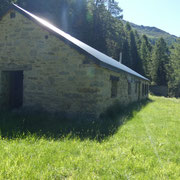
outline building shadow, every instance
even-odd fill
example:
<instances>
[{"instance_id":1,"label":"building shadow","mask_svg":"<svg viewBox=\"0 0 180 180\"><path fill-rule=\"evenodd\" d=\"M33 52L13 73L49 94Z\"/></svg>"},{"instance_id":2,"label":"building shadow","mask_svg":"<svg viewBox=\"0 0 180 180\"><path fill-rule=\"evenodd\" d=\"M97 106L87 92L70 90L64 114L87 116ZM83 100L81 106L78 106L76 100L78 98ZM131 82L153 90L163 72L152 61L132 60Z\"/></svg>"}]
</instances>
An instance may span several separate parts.
<instances>
[{"instance_id":1,"label":"building shadow","mask_svg":"<svg viewBox=\"0 0 180 180\"><path fill-rule=\"evenodd\" d=\"M81 140L88 139L94 140L101 141L111 136L116 133L119 128L133 117L134 113L139 111L148 104L152 102L152 100L148 99L140 102L134 103L124 107L119 104L118 103L107 109L105 113L102 114L98 120L90 121L83 119L68 119L64 117L57 115L52 115L45 113L39 113L35 112L33 113L11 112L0 112L0 133L1 137L10 139L15 138L24 138L29 134L37 136L37 138L43 137L49 139L58 139L66 137L71 138L80 138Z\"/></svg>"}]
</instances>

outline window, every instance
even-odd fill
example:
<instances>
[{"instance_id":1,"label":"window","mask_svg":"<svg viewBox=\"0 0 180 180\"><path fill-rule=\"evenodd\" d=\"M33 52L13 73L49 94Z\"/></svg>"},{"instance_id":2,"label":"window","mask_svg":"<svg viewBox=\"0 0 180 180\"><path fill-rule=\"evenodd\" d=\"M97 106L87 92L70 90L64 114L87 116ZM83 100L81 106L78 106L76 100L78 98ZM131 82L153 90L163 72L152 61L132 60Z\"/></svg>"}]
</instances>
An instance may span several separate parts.
<instances>
[{"instance_id":1,"label":"window","mask_svg":"<svg viewBox=\"0 0 180 180\"><path fill-rule=\"evenodd\" d=\"M148 94L148 84L144 85L146 86L146 92L145 92L147 96Z\"/></svg>"},{"instance_id":2,"label":"window","mask_svg":"<svg viewBox=\"0 0 180 180\"><path fill-rule=\"evenodd\" d=\"M128 95L131 95L131 84L132 83L128 82Z\"/></svg>"},{"instance_id":3,"label":"window","mask_svg":"<svg viewBox=\"0 0 180 180\"><path fill-rule=\"evenodd\" d=\"M146 84L144 84L144 94L146 97Z\"/></svg>"},{"instance_id":4,"label":"window","mask_svg":"<svg viewBox=\"0 0 180 180\"><path fill-rule=\"evenodd\" d=\"M148 95L148 85L146 83L146 95Z\"/></svg>"},{"instance_id":5,"label":"window","mask_svg":"<svg viewBox=\"0 0 180 180\"><path fill-rule=\"evenodd\" d=\"M145 93L144 92L144 84L142 84L142 95L143 97Z\"/></svg>"},{"instance_id":6,"label":"window","mask_svg":"<svg viewBox=\"0 0 180 180\"><path fill-rule=\"evenodd\" d=\"M15 18L16 14L15 16L15 12L11 12L10 15L11 20L13 18Z\"/></svg>"},{"instance_id":7,"label":"window","mask_svg":"<svg viewBox=\"0 0 180 180\"><path fill-rule=\"evenodd\" d=\"M45 39L48 39L48 35L45 35Z\"/></svg>"},{"instance_id":8,"label":"window","mask_svg":"<svg viewBox=\"0 0 180 180\"><path fill-rule=\"evenodd\" d=\"M112 80L111 93L111 97L114 98L112 97L117 97L117 81L116 80Z\"/></svg>"},{"instance_id":9,"label":"window","mask_svg":"<svg viewBox=\"0 0 180 180\"><path fill-rule=\"evenodd\" d=\"M135 92L137 95L137 85L138 85L136 81L135 83Z\"/></svg>"},{"instance_id":10,"label":"window","mask_svg":"<svg viewBox=\"0 0 180 180\"><path fill-rule=\"evenodd\" d=\"M138 100L140 100L141 92L141 83L142 82L138 81Z\"/></svg>"},{"instance_id":11,"label":"window","mask_svg":"<svg viewBox=\"0 0 180 180\"><path fill-rule=\"evenodd\" d=\"M147 96L149 92L149 85L147 83Z\"/></svg>"},{"instance_id":12,"label":"window","mask_svg":"<svg viewBox=\"0 0 180 180\"><path fill-rule=\"evenodd\" d=\"M111 98L117 97L117 93L118 85L119 78L114 76L110 76L111 84Z\"/></svg>"}]
</instances>

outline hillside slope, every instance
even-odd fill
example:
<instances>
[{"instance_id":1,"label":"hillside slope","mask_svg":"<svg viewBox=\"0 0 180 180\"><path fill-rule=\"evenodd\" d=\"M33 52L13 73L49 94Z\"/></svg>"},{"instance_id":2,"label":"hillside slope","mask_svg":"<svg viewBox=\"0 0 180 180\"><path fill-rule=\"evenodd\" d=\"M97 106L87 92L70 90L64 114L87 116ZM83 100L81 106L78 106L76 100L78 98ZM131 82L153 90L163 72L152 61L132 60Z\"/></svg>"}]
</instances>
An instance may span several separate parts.
<instances>
[{"instance_id":1,"label":"hillside slope","mask_svg":"<svg viewBox=\"0 0 180 180\"><path fill-rule=\"evenodd\" d=\"M154 44L157 39L161 37L163 37L170 46L173 42L175 42L178 37L174 35L172 35L162 30L155 27L145 26L141 25L137 25L133 23L129 22L133 29L137 30L137 32L141 35L145 34L146 35L147 35L151 42ZM126 21L123 22L126 23Z\"/></svg>"}]
</instances>

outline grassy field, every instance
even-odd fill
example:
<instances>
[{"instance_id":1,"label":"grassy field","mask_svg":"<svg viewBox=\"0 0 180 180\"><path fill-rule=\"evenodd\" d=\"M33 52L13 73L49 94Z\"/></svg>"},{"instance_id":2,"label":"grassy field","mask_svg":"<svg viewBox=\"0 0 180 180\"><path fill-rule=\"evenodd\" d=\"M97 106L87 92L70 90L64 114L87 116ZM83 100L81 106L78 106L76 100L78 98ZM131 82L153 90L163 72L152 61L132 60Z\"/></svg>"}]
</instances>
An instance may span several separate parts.
<instances>
[{"instance_id":1,"label":"grassy field","mask_svg":"<svg viewBox=\"0 0 180 180\"><path fill-rule=\"evenodd\" d=\"M180 179L180 100L167 98L157 97L152 96L149 101L138 104L131 105L124 113L120 108L121 113L116 114L111 111L108 115L111 115L111 119L105 120L104 122L83 124L79 123L78 125L73 122L70 123L66 120L58 122L58 119L52 118L49 124L42 115L32 117L13 113L0 113L0 120L1 135L0 140L0 179L143 179Z\"/></svg>"}]
</instances>

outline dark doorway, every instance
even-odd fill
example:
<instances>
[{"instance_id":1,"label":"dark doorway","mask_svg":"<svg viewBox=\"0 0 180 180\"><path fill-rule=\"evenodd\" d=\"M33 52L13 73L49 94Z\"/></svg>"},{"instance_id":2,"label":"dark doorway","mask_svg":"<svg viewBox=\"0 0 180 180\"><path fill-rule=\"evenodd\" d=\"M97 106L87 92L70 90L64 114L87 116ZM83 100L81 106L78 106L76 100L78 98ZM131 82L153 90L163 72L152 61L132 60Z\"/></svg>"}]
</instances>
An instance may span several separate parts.
<instances>
[{"instance_id":1,"label":"dark doorway","mask_svg":"<svg viewBox=\"0 0 180 180\"><path fill-rule=\"evenodd\" d=\"M3 74L3 81L4 81L3 85L5 85L4 89L5 89L4 93L5 97L5 103L7 107L7 108L12 109L18 108L22 106L23 104L23 71L5 71L1 74Z\"/></svg>"}]
</instances>

